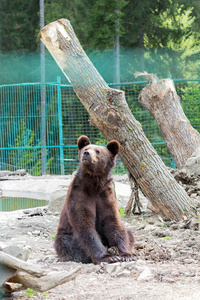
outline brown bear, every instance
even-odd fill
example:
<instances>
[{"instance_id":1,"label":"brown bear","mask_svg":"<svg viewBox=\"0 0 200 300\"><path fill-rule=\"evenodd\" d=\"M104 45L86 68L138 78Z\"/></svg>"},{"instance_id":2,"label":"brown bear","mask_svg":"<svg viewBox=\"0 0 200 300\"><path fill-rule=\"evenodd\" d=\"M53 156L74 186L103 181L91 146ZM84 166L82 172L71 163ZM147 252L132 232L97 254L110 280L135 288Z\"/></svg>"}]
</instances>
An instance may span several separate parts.
<instances>
[{"instance_id":1,"label":"brown bear","mask_svg":"<svg viewBox=\"0 0 200 300\"><path fill-rule=\"evenodd\" d=\"M115 196L112 187L112 179L111 175L113 166L120 147L118 142L114 140L109 142L106 147L91 144L88 136L81 136L77 142L79 153L80 166L72 182L69 187L65 202L60 217L60 221L55 240L55 248L58 255L62 260L86 263L92 262L97 264L103 262L130 261L135 259L131 252L134 242L134 238L131 232L126 230L121 220ZM117 250L117 253L110 253L109 248Z\"/></svg>"}]
</instances>

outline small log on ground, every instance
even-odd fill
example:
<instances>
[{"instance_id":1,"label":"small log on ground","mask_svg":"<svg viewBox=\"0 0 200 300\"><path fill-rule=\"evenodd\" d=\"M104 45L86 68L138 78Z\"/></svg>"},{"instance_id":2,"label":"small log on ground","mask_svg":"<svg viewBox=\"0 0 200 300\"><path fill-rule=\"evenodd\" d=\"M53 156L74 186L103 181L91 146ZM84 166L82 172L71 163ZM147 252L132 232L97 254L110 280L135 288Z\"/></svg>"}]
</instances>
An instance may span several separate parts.
<instances>
[{"instance_id":1,"label":"small log on ground","mask_svg":"<svg viewBox=\"0 0 200 300\"><path fill-rule=\"evenodd\" d=\"M24 271L34 276L40 277L46 275L47 273L47 271L40 268L39 267L24 261L6 253L0 251L0 264L1 264L16 270Z\"/></svg>"},{"instance_id":2,"label":"small log on ground","mask_svg":"<svg viewBox=\"0 0 200 300\"><path fill-rule=\"evenodd\" d=\"M0 250L4 253L6 253L12 256L13 257L17 257L15 258L20 259L20 261L17 261L21 263L21 260L23 261L27 261L29 254L29 250L25 248L22 249L15 245L11 245L6 247ZM14 276L15 275L17 270L9 267L4 264L1 264L0 262L0 286L8 279ZM11 287L8 287L8 291L9 289ZM5 256L4 254L4 258L5 260ZM6 257L8 257L7 255Z\"/></svg>"},{"instance_id":3,"label":"small log on ground","mask_svg":"<svg viewBox=\"0 0 200 300\"><path fill-rule=\"evenodd\" d=\"M12 287L9 283L16 283L20 284L25 288L30 288L34 290L39 292L43 292L74 279L81 270L80 266L66 273L66 271L56 272L49 272L40 268L39 267L12 256L4 252L0 251L0 266L2 266L2 271L4 267L9 267L11 272L9 273L6 272L6 277L2 279L0 286L1 293L8 293L13 291ZM7 280L8 284L1 284Z\"/></svg>"},{"instance_id":4,"label":"small log on ground","mask_svg":"<svg viewBox=\"0 0 200 300\"><path fill-rule=\"evenodd\" d=\"M30 288L38 292L44 292L53 288L57 286L65 283L69 281L74 279L80 271L81 270L81 266L79 266L74 269L68 272L64 271L58 272L50 272L46 275L39 278L33 276L26 273L21 272L17 272L17 274L12 278L8 281L22 284L24 288Z\"/></svg>"},{"instance_id":5,"label":"small log on ground","mask_svg":"<svg viewBox=\"0 0 200 300\"><path fill-rule=\"evenodd\" d=\"M157 212L164 215L169 218L173 219L180 220L184 214L188 212L190 208L190 199L182 187L178 184L170 173L145 135L140 124L133 116L126 102L124 92L119 90L111 89L103 79L91 62L81 46L77 38L69 21L65 19L61 19L44 27L40 32L39 36L73 87L75 92L91 116L90 123L98 128L108 140L116 139L120 144L120 151L119 155L122 161L129 172L137 182L142 192L151 202Z\"/></svg>"},{"instance_id":6,"label":"small log on ground","mask_svg":"<svg viewBox=\"0 0 200 300\"><path fill-rule=\"evenodd\" d=\"M183 168L190 157L193 155L197 148L199 148L199 157L200 155L200 135L197 130L194 129L189 121L185 115L180 103L180 99L176 91L173 81L170 79L164 79L153 83L146 86L140 93L139 97L139 101L143 106L149 110L150 114L154 117L160 128L163 137L166 143L166 146L172 156L177 167L179 169ZM200 167L200 161L199 163L199 169ZM194 161L195 164L195 158Z\"/></svg>"}]
</instances>

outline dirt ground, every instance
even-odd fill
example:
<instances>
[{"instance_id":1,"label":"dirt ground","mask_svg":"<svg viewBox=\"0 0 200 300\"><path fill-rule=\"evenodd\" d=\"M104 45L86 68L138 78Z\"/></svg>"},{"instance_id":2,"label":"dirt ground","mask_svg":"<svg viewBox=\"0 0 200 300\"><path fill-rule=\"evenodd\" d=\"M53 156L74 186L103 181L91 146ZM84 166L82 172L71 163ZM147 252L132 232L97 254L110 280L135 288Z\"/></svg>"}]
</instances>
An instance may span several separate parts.
<instances>
[{"instance_id":1,"label":"dirt ground","mask_svg":"<svg viewBox=\"0 0 200 300\"><path fill-rule=\"evenodd\" d=\"M200 200L200 182L199 177L191 176L184 174L174 173L176 179L184 186L191 198L197 211L197 217L189 221L182 221L178 223L174 221L168 221L162 219L146 208L142 215L122 216L124 224L127 228L132 230L136 240L134 253L138 257L136 262L95 265L91 264L85 265L72 262L59 262L53 247L53 239L55 235L59 219L59 214L50 212L47 207L11 212L0 212L0 248L10 245L17 245L21 247L26 247L30 249L29 262L49 270L64 270L68 271L74 268L78 265L82 266L81 273L77 275L76 279L52 289L44 293L38 293L34 294L25 290L13 294L11 298L4 299L54 299L58 300L71 299L75 300L104 299L115 299L119 300L132 299L142 300L149 299L155 300L182 299L200 299L200 231L199 226ZM116 176L114 182L123 182L128 185L127 178ZM127 201L119 198L120 206L125 206Z\"/></svg>"}]
</instances>

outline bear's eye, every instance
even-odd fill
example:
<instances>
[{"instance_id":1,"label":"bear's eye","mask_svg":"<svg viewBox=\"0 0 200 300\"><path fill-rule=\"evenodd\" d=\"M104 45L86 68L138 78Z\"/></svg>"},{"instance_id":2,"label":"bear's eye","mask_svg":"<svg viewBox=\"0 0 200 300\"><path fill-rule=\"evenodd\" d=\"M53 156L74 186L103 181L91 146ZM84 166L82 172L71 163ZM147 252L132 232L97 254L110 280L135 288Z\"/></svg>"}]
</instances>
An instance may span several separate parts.
<instances>
[{"instance_id":1,"label":"bear's eye","mask_svg":"<svg viewBox=\"0 0 200 300\"><path fill-rule=\"evenodd\" d=\"M98 150L96 150L96 154L100 154L100 151Z\"/></svg>"}]
</instances>

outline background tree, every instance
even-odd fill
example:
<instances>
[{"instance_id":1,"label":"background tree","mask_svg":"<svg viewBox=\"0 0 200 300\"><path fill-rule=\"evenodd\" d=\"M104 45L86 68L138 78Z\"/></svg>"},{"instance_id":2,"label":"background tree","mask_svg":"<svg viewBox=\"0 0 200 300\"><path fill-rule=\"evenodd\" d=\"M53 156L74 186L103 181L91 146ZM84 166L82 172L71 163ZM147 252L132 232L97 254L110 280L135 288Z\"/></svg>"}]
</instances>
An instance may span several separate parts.
<instances>
[{"instance_id":1,"label":"background tree","mask_svg":"<svg viewBox=\"0 0 200 300\"><path fill-rule=\"evenodd\" d=\"M36 50L36 39L35 30L38 26L39 20L38 14L39 8L39 0L22 0L24 1L16 0L12 1L12 0L6 1L8 0L1 0L1 48L0 50L5 51L17 51L30 52Z\"/></svg>"},{"instance_id":2,"label":"background tree","mask_svg":"<svg viewBox=\"0 0 200 300\"><path fill-rule=\"evenodd\" d=\"M160 77L166 77L169 72L174 77L185 77L198 76L200 70L199 49L199 23L200 7L197 1L176 0L154 1L146 0L141 3L139 0L128 1L124 0L101 0L76 0L72 1L66 0L45 0L45 24L60 18L66 18L70 19L84 48L93 62L107 82L112 82L115 62L113 51L116 41L117 34L120 38L121 81L133 81L135 71L146 71L150 73L155 73ZM1 83L14 82L39 81L39 52L37 57L26 53L39 51L39 41L36 37L39 30L39 5L37 0L23 1L15 0L11 1L1 0L1 45L1 71L2 69ZM46 81L55 81L55 73L60 75L59 70L47 54L47 60L46 67L48 76ZM31 74L27 73L27 67L32 63L33 69ZM17 51L18 55L12 56L8 55L8 51ZM16 70L14 75L11 69ZM19 76L14 76L18 71Z\"/></svg>"}]
</instances>

